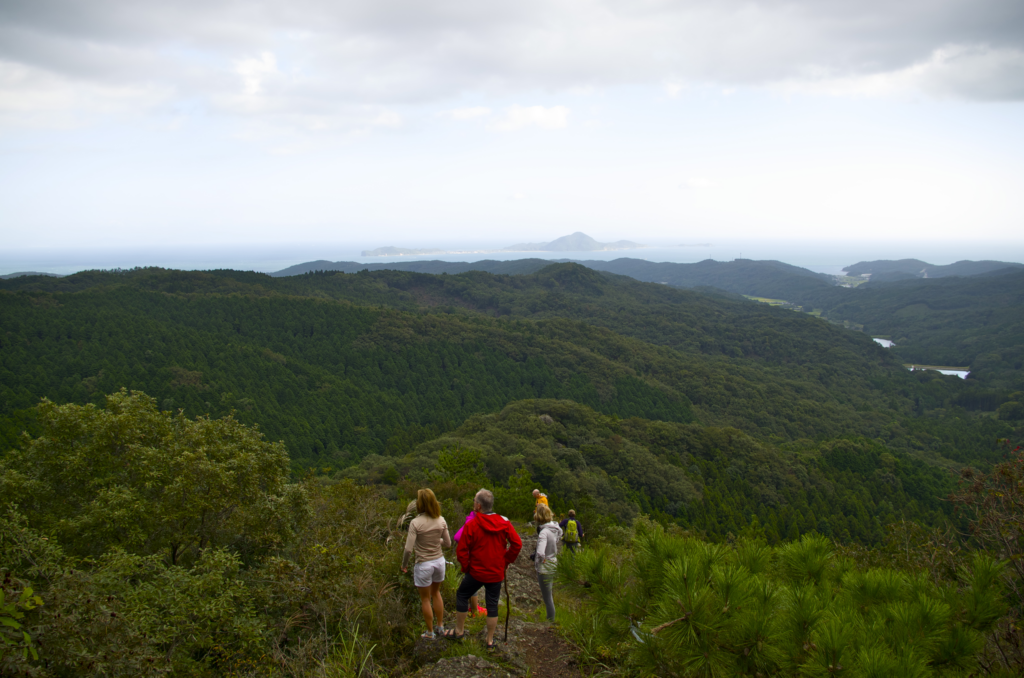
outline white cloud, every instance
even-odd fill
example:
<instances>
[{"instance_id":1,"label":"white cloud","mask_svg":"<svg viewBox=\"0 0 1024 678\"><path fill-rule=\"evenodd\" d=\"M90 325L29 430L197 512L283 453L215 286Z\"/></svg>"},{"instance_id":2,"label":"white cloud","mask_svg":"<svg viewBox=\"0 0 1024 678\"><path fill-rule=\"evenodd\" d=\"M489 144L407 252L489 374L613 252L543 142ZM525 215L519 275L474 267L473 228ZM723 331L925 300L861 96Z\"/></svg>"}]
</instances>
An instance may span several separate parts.
<instances>
[{"instance_id":1,"label":"white cloud","mask_svg":"<svg viewBox=\"0 0 1024 678\"><path fill-rule=\"evenodd\" d=\"M518 130L526 127L535 126L544 129L559 129L564 128L568 125L569 109L564 106L545 107L541 106L513 106L506 111L502 118L491 125L491 129L505 132Z\"/></svg>"},{"instance_id":2,"label":"white cloud","mask_svg":"<svg viewBox=\"0 0 1024 678\"><path fill-rule=\"evenodd\" d=\"M143 111L151 93L171 93L177 102L201 102L230 115L266 115L268 121L315 115L333 130L349 118L353 107L415 105L448 101L467 95L518 97L539 91L569 93L625 85L661 86L671 98L695 83L720 87L775 86L848 96L908 93L974 99L1024 99L1024 3L1019 0L772 0L521 0L515 3L485 3L448 0L268 0L264 2L132 0L35 0L0 3L0 60L48 77L49 96L26 98L19 108L63 112L73 117L91 104L80 93L89 88L126 93L125 106L141 91L137 110ZM504 118L495 128L549 127L549 116L526 111ZM455 120L485 118L482 106L452 111Z\"/></svg>"},{"instance_id":3,"label":"white cloud","mask_svg":"<svg viewBox=\"0 0 1024 678\"><path fill-rule=\"evenodd\" d=\"M471 120L491 115L491 109L486 107L479 106L473 107L454 109L447 111L447 114L451 119L461 121Z\"/></svg>"},{"instance_id":4,"label":"white cloud","mask_svg":"<svg viewBox=\"0 0 1024 678\"><path fill-rule=\"evenodd\" d=\"M401 127L403 123L403 120L401 115L394 111L388 110L383 110L372 120L371 124L376 127L383 127L394 128Z\"/></svg>"},{"instance_id":5,"label":"white cloud","mask_svg":"<svg viewBox=\"0 0 1024 678\"><path fill-rule=\"evenodd\" d=\"M147 83L129 84L115 84L78 80L45 70L10 61L0 60L0 131L5 127L27 127L64 128L77 126L113 116L147 112L172 99L174 93L171 88Z\"/></svg>"},{"instance_id":6,"label":"white cloud","mask_svg":"<svg viewBox=\"0 0 1024 678\"><path fill-rule=\"evenodd\" d=\"M241 77L243 94L251 96L261 94L263 87L263 81L267 78L279 74L276 57L272 52L263 52L259 58L251 58L235 61L235 70Z\"/></svg>"},{"instance_id":7,"label":"white cloud","mask_svg":"<svg viewBox=\"0 0 1024 678\"><path fill-rule=\"evenodd\" d=\"M662 88L666 95L672 98L676 98L681 94L684 89L684 84L678 80L670 80L662 83Z\"/></svg>"},{"instance_id":8,"label":"white cloud","mask_svg":"<svg viewBox=\"0 0 1024 678\"><path fill-rule=\"evenodd\" d=\"M927 58L898 70L862 75L837 75L821 70L809 70L800 77L787 79L774 85L784 90L797 91L848 97L872 97L922 93L943 98L967 98L979 100L1008 100L1024 98L1024 50L949 45L934 50Z\"/></svg>"}]
</instances>

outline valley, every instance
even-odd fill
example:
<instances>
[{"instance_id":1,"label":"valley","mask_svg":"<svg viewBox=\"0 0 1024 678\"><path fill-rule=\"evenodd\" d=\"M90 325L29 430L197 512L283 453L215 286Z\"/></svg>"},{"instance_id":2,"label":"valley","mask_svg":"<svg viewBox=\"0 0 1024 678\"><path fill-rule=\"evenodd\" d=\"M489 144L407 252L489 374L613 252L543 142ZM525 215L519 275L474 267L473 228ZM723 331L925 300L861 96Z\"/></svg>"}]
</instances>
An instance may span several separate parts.
<instances>
[{"instance_id":1,"label":"valley","mask_svg":"<svg viewBox=\"0 0 1024 678\"><path fill-rule=\"evenodd\" d=\"M955 581L962 595L988 597L985 621L958 614L938 630L960 662L981 662L1014 617L1004 592L1017 575L983 578L999 568L985 543L960 540L987 517L963 483L987 492L1018 463L1024 420L1020 391L1019 273L865 283L852 290L770 261L658 269L657 276L628 261L599 270L576 262L521 261L458 265L424 262L274 276L238 271L189 272L148 268L0 280L0 493L9 508L0 556L42 587L44 607L25 606L33 634L44 649L67 632L67 619L120 619L116 637L83 634L78 655L50 651L51 662L78 669L119 648L110 666L137 674L140 660L179 675L253 675L296 666L304 643L333 644L325 633L286 622L311 613L325 625L361 620L347 647L382 676L460 666L456 650L424 653L412 638L412 583L395 575L402 533L390 519L420 487L431 486L454 524L479 486L493 488L500 511L520 521L531 518L534 487L546 491L557 515L574 508L585 519L589 548L560 574L558 600L567 617L561 636L544 640L527 598L513 604L519 645L483 663L521 676L531 642L576 649L578 661L627 674L650 659L631 643L671 621L653 598L628 614L649 620L625 637L613 628L623 613L602 591L629 598L631 585L669 586L644 554L663 551L666 564L697 558L718 578L733 567L766 586L843 588L865 576L917 582L932 561L931 601ZM970 365L967 379L906 367L908 356L957 356ZM772 659L779 675L795 675L818 655L795 648L789 664ZM204 587L211 610L169 595L182 587ZM813 580L791 579L794 560L819 563ZM154 612L180 621L176 629L151 625ZM795 312L787 297L815 305L819 314ZM795 641L778 630L769 642L780 649ZM850 610L821 602L820 614L853 614ZM608 557L631 579L608 574ZM939 653L919 664L932 671ZM871 334L892 338L885 348Z\"/></svg>"}]
</instances>

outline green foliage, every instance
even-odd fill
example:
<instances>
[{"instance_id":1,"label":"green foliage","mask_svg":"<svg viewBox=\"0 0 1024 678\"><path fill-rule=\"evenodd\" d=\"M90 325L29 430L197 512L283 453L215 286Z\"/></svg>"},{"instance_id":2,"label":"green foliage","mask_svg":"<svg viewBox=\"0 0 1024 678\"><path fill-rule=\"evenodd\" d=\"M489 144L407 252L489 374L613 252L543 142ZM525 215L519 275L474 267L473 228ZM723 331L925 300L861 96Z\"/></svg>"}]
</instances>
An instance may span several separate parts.
<instances>
[{"instance_id":1,"label":"green foliage","mask_svg":"<svg viewBox=\"0 0 1024 678\"><path fill-rule=\"evenodd\" d=\"M32 638L27 631L22 628L25 615L43 604L42 599L34 593L32 588L12 579L9 572L4 572L4 579L0 585L0 641L3 645L0 649L0 666L9 671L17 668L31 657L38 661L38 654Z\"/></svg>"},{"instance_id":2,"label":"green foliage","mask_svg":"<svg viewBox=\"0 0 1024 678\"><path fill-rule=\"evenodd\" d=\"M0 337L4 358L0 365L0 433L12 447L27 420L24 412L45 395L57 402L102 403L102 394L125 386L152 394L163 409L222 416L232 412L244 424L259 421L268 437L285 441L294 458L319 467L348 465L370 454L394 454L433 437L474 413L497 409L512 399L540 396L569 397L601 409L685 421L694 417L685 396L637 371L631 356L642 349L619 337L577 325L567 329L574 337L589 337L578 346L564 339L560 322L549 328L441 315L429 316L353 307L349 303L275 296L184 296L115 285L62 295L57 303L36 303L38 298L26 293L0 295L0 318L10 334Z\"/></svg>"},{"instance_id":3,"label":"green foliage","mask_svg":"<svg viewBox=\"0 0 1024 678\"><path fill-rule=\"evenodd\" d=\"M91 405L58 405L46 400L37 408L42 436L29 440L0 460L0 500L17 504L33 524L57 537L78 555L99 555L116 546L140 554L161 553L171 563L194 560L205 548L230 545L250 558L282 544L293 528L293 516L301 513L304 499L299 487L287 485L288 457L282 445L264 442L260 433L229 417L217 420L204 417L193 420L157 410L154 398L123 390L108 397L105 410Z\"/></svg>"},{"instance_id":4,"label":"green foliage","mask_svg":"<svg viewBox=\"0 0 1024 678\"><path fill-rule=\"evenodd\" d=\"M474 484L482 483L486 480L479 450L459 447L445 448L438 451L433 471L429 475L429 479L433 482L450 482Z\"/></svg>"},{"instance_id":5,"label":"green foliage","mask_svg":"<svg viewBox=\"0 0 1024 678\"><path fill-rule=\"evenodd\" d=\"M966 408L994 410L1009 391L1024 388L1024 342L1024 323L1020 311L1021 298L1024 293L1024 272L1017 271L1004 274L918 279L887 283L869 283L854 290L836 289L824 290L788 300L823 309L824 315L833 320L861 323L866 333L890 337L896 345L891 351L904 362L933 365L970 366L973 385L960 401Z\"/></svg>"},{"instance_id":6,"label":"green foliage","mask_svg":"<svg viewBox=\"0 0 1024 678\"><path fill-rule=\"evenodd\" d=\"M324 663L324 678L357 678L370 673L366 670L370 663L375 645L365 649L364 643L360 642L359 626L357 624L351 636L347 638L344 633L339 632L331 654Z\"/></svg>"},{"instance_id":7,"label":"green foliage","mask_svg":"<svg viewBox=\"0 0 1024 678\"><path fill-rule=\"evenodd\" d=\"M392 271L271 278L256 273L141 270L0 282L0 496L0 569L4 579L5 672L44 675L360 675L406 671L417 596L408 579L396 577L402 535L389 525L408 491L431 485L452 517L480 485L495 489L497 511L524 519L533 512L532 488L548 491L555 511L576 508L596 547L565 561L582 610L566 627L593 633L583 652L595 662L646 675L922 675L1014 671L1014 651L1024 658L1017 598L1006 615L1003 586L1020 589L1020 511L1012 486L1022 475L995 441L1014 435L1021 353L1012 276L997 276L1008 288L988 302L978 286L912 287L884 293L826 289L812 276L798 284L779 266L777 283L866 303L860 312L888 315L899 350L886 352L864 336L800 314L714 293L670 289L563 263L514 276L479 273L439 277ZM958 496L978 545L1010 563L967 554L950 531L950 467L975 466ZM972 380L905 371L899 360L927 348L938 364L973 351ZM976 330L958 324L972 305L990 314ZM290 468L331 474L289 484Z\"/></svg>"},{"instance_id":8,"label":"green foliage","mask_svg":"<svg viewBox=\"0 0 1024 678\"><path fill-rule=\"evenodd\" d=\"M531 520L536 506L535 500L531 491L537 487L527 467L522 466L513 474L509 476L503 485L497 485L494 490L495 500L495 510L510 517L522 520Z\"/></svg>"},{"instance_id":9,"label":"green foliage","mask_svg":"<svg viewBox=\"0 0 1024 678\"><path fill-rule=\"evenodd\" d=\"M840 439L780 449L757 441L734 429L609 416L569 401L533 400L511 403L498 414L473 417L455 431L419 446L405 458L371 458L344 473L363 482L385 483L382 462L414 487L455 479L464 467L487 473L485 479L475 478L450 495L454 500L469 497L482 484L495 490L497 511L526 520L533 512L532 488L538 487L547 492L556 513L575 508L593 538L616 525L629 525L641 513L666 523L675 522L717 541L749 531L773 543L811 532L827 532L846 542L877 543L884 539L883 525L903 517L931 525L943 524L951 509L940 499L954 488L951 475L877 441ZM433 485L450 493L455 487Z\"/></svg>"},{"instance_id":10,"label":"green foliage","mask_svg":"<svg viewBox=\"0 0 1024 678\"><path fill-rule=\"evenodd\" d=\"M581 602L565 627L574 635L586 628L588 651L627 675L928 676L961 675L977 668L976 656L985 644L985 636L1005 609L1000 574L1004 565L979 553L955 583L941 584L892 569L859 569L848 560L835 557L830 541L814 534L774 550L742 540L733 546L707 544L691 537L673 536L654 524L640 522L628 551L618 551L604 546L561 557L557 581Z\"/></svg>"},{"instance_id":11,"label":"green foliage","mask_svg":"<svg viewBox=\"0 0 1024 678\"><path fill-rule=\"evenodd\" d=\"M45 433L4 458L4 487L25 500L24 514L8 505L0 520L0 578L4 583L0 611L4 632L0 665L5 675L63 676L254 675L377 675L385 664L400 673L406 665L403 652L413 639L408 613L417 598L413 586L396 583L402 537L391 529L389 518L398 508L374 489L309 477L298 485L288 485L283 447L263 442L259 433L232 420L193 419L156 410L148 396L119 392L108 398L108 407L39 405ZM177 484L186 481L195 485L183 501L194 511L207 513L197 520L168 503ZM161 536L178 528L195 542L172 559ZM119 498L133 492L132 512L106 498L111 487ZM67 527L80 515L104 515L106 519L81 524L79 534ZM127 536L119 539L106 523L120 524ZM144 540L130 536L133 529L157 535ZM78 489L64 472L78 472ZM75 511L62 504L57 496L64 495ZM196 471L192 475L176 473L187 466Z\"/></svg>"},{"instance_id":12,"label":"green foliage","mask_svg":"<svg viewBox=\"0 0 1024 678\"><path fill-rule=\"evenodd\" d=\"M369 653L378 658L368 661L367 674L382 657L394 661L411 641L417 620L411 612L419 599L410 579L396 583L405 535L391 530L388 517L398 512L398 505L383 498L377 491L345 481L309 483L311 518L286 548L244 575L251 586L256 606L261 610L276 640L270 649L278 662L310 670L325 662L341 675L353 675Z\"/></svg>"},{"instance_id":13,"label":"green foliage","mask_svg":"<svg viewBox=\"0 0 1024 678\"><path fill-rule=\"evenodd\" d=\"M253 611L250 592L239 578L239 557L222 549L207 549L191 568L167 565L159 556L132 555L116 548L93 561L77 562L66 557L61 548L26 525L23 517L11 512L0 519L0 567L6 580L35 580L45 604L32 610L23 623L35 643L31 656L4 656L5 671L35 675L162 675L169 671L198 676L214 663L214 654L227 648L249 653L263 643L263 623ZM32 586L23 583L23 591L31 591Z\"/></svg>"},{"instance_id":14,"label":"green foliage","mask_svg":"<svg viewBox=\"0 0 1024 678\"><path fill-rule=\"evenodd\" d=\"M997 411L998 419L1012 421L1024 419L1024 404L1014 401L1010 401L1000 405Z\"/></svg>"},{"instance_id":15,"label":"green foliage","mask_svg":"<svg viewBox=\"0 0 1024 678\"><path fill-rule=\"evenodd\" d=\"M88 272L57 279L19 279L0 283L0 320L8 332L0 338L0 444L14 445L20 430L35 430L30 408L44 395L57 402L102 403L102 394L125 386L152 394L163 409L222 416L234 410L241 423L259 423L272 440L285 440L296 466L345 467L371 455L398 456L478 413L496 411L510 401L526 398L569 398L608 414L735 427L761 439L792 440L864 435L916 453L987 464L988 440L1009 435L1007 423L949 409L972 398L970 385L954 378L934 380L907 373L893 356L863 336L803 315L724 296L642 283L561 263L528 275L509 276L472 272L450 277L397 272L270 277L241 271L186 272L145 269L115 273Z\"/></svg>"}]
</instances>

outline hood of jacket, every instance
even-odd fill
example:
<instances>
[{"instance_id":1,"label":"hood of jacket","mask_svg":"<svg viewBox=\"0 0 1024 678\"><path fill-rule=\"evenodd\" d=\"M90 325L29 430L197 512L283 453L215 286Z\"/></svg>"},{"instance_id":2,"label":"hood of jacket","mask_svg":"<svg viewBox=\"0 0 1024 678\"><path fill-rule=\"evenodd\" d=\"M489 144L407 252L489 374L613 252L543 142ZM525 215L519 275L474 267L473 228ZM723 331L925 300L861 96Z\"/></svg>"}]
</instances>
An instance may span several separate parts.
<instances>
[{"instance_id":1,"label":"hood of jacket","mask_svg":"<svg viewBox=\"0 0 1024 678\"><path fill-rule=\"evenodd\" d=\"M557 540L560 540L563 534L563 530L562 529L557 522L552 521L541 526L541 532L550 531L555 534L549 535Z\"/></svg>"},{"instance_id":2,"label":"hood of jacket","mask_svg":"<svg viewBox=\"0 0 1024 678\"><path fill-rule=\"evenodd\" d=\"M509 523L508 519L503 516L493 513L486 514L477 512L474 519L485 532L494 533L504 533L508 527Z\"/></svg>"}]
</instances>

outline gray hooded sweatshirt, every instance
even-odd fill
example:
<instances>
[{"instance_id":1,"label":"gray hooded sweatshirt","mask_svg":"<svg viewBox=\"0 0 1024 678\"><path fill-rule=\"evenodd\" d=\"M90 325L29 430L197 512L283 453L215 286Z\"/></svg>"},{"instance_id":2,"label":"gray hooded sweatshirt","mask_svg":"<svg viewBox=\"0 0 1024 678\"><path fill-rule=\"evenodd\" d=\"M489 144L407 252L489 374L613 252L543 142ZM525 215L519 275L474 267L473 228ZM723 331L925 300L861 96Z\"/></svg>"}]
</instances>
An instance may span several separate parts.
<instances>
[{"instance_id":1,"label":"gray hooded sweatshirt","mask_svg":"<svg viewBox=\"0 0 1024 678\"><path fill-rule=\"evenodd\" d=\"M542 525L537 544L537 556L535 560L535 566L538 573L545 574L551 574L555 572L557 565L557 558L558 548L563 532L558 523L553 521Z\"/></svg>"}]
</instances>

